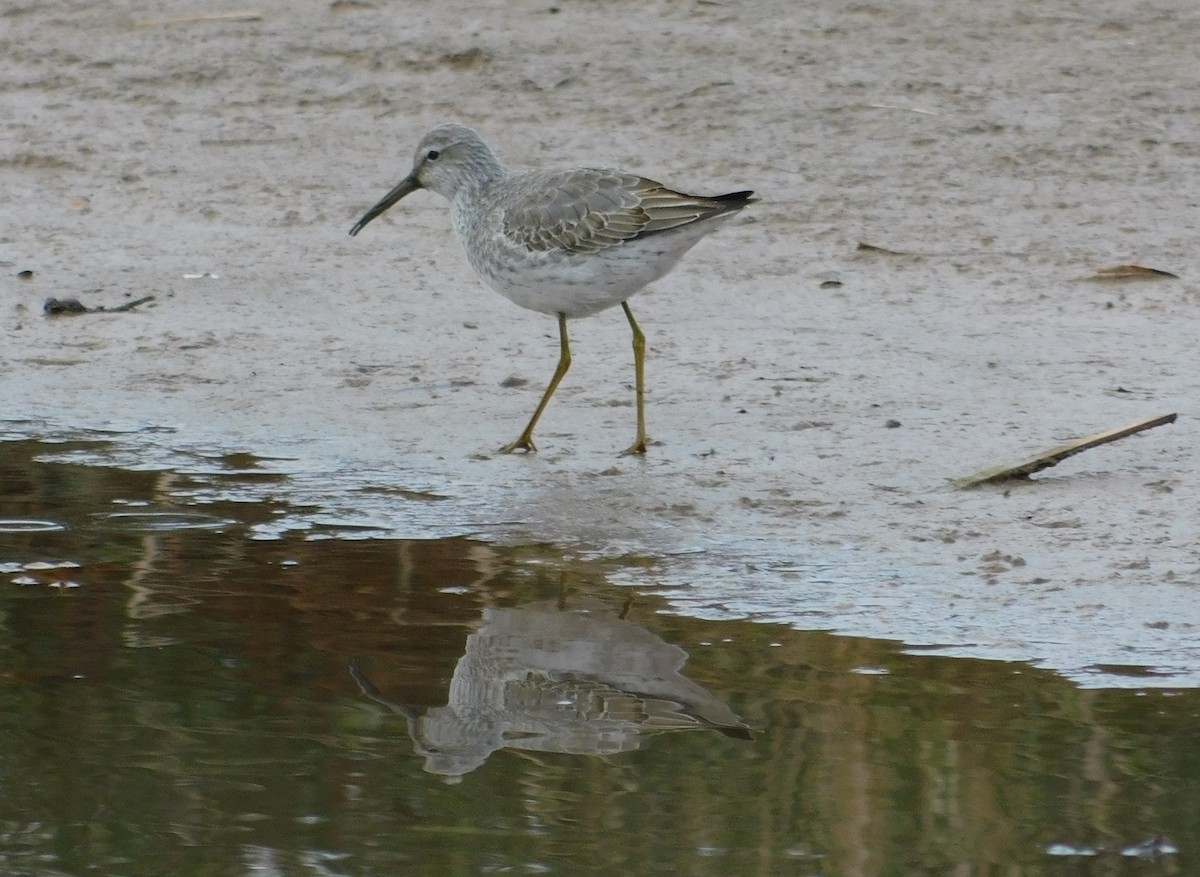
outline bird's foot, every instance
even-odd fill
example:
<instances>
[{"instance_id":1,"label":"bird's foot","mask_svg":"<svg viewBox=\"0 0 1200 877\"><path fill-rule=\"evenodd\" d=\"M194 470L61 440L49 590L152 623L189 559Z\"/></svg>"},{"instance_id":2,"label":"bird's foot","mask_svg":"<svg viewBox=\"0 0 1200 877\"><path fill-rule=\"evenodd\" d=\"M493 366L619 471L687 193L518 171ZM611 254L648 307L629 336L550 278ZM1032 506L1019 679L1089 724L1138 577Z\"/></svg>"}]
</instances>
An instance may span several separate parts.
<instances>
[{"instance_id":1,"label":"bird's foot","mask_svg":"<svg viewBox=\"0 0 1200 877\"><path fill-rule=\"evenodd\" d=\"M645 436L639 436L635 442L627 449L622 452L619 456L645 456L647 449L648 441Z\"/></svg>"},{"instance_id":2,"label":"bird's foot","mask_svg":"<svg viewBox=\"0 0 1200 877\"><path fill-rule=\"evenodd\" d=\"M531 434L527 433L523 433L517 440L500 448L498 453L506 454L518 451L523 451L527 453L532 453L538 451L532 440Z\"/></svg>"}]
</instances>

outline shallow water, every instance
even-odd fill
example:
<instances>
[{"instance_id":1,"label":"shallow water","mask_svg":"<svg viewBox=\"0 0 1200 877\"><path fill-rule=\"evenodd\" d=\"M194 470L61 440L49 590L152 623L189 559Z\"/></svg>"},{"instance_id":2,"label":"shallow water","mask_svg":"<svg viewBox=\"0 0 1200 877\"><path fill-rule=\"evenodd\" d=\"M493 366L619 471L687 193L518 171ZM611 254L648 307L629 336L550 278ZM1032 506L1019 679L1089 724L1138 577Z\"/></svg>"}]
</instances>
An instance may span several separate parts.
<instances>
[{"instance_id":1,"label":"shallow water","mask_svg":"<svg viewBox=\"0 0 1200 877\"><path fill-rule=\"evenodd\" d=\"M637 563L580 561L546 544L511 548L461 538L417 541L377 538L266 496L286 478L245 454L215 459L202 475L57 462L89 445L0 442L0 861L5 874L694 874L1193 874L1200 837L1200 691L1162 689L1087 690L1029 665L905 653L896 643L670 614L651 577L637 586Z\"/></svg>"}]
</instances>

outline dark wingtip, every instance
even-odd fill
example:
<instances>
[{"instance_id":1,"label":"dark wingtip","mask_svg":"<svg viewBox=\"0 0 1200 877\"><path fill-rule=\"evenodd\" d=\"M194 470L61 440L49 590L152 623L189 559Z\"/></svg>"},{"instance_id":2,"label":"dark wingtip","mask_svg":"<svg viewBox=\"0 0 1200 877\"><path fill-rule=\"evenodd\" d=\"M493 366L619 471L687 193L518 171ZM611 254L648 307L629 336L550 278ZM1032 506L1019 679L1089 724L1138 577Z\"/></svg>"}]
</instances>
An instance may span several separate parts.
<instances>
[{"instance_id":1,"label":"dark wingtip","mask_svg":"<svg viewBox=\"0 0 1200 877\"><path fill-rule=\"evenodd\" d=\"M734 209L742 207L759 200L753 197L754 193L751 189L729 193L714 197L713 200L727 204L730 208Z\"/></svg>"}]
</instances>

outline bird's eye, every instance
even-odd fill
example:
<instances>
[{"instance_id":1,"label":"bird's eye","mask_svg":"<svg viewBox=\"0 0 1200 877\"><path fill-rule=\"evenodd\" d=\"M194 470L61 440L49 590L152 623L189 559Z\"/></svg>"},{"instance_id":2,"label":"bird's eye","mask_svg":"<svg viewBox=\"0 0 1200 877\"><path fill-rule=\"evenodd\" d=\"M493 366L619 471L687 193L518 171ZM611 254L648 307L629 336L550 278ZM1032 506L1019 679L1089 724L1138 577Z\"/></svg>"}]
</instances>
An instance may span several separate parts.
<instances>
[{"instance_id":1,"label":"bird's eye","mask_svg":"<svg viewBox=\"0 0 1200 877\"><path fill-rule=\"evenodd\" d=\"M440 152L437 150L429 150L426 156L428 160L433 161L437 160L440 156Z\"/></svg>"}]
</instances>

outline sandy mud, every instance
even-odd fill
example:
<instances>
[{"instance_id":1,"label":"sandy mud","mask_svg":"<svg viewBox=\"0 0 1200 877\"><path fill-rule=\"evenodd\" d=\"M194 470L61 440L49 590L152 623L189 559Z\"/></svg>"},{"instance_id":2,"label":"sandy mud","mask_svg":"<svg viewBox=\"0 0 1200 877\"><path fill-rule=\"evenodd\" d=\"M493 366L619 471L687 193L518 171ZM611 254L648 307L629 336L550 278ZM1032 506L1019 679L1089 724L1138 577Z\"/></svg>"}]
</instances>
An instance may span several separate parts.
<instances>
[{"instance_id":1,"label":"sandy mud","mask_svg":"<svg viewBox=\"0 0 1200 877\"><path fill-rule=\"evenodd\" d=\"M1200 304L1195 267L1200 218L1200 19L1192 2L933 3L533 2L90 3L79 0L19 0L0 11L0 180L6 200L0 239L0 424L10 436L106 435L117 442L97 462L188 467L229 451L259 455L292 476L279 493L326 516L405 536L475 533L493 539L560 543L567 558L633 558L618 576L669 593L680 612L753 618L895 639L946 653L1036 661L1094 685L1200 684L1200 488L1196 430ZM444 203L418 192L352 240L348 227L407 171L419 135L443 120L476 126L512 165L618 165L700 193L753 187L762 199L631 304L648 336L648 459L617 458L634 434L629 332L620 310L573 324L574 364L541 424L538 456L495 456L531 413L558 355L554 321L516 308L475 281L452 236ZM1075 457L1029 482L962 493L949 480L1079 436L1173 411L1178 422ZM44 317L46 297L113 306L148 294L156 300L127 312ZM1090 280L1098 269L1139 263L1179 275L1145 280ZM1126 675L1131 664L1162 675Z\"/></svg>"}]
</instances>

